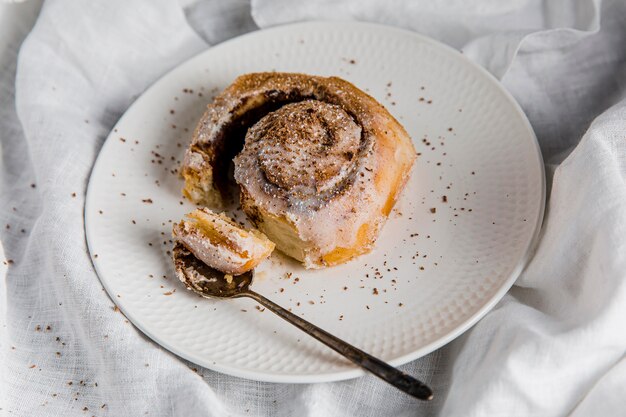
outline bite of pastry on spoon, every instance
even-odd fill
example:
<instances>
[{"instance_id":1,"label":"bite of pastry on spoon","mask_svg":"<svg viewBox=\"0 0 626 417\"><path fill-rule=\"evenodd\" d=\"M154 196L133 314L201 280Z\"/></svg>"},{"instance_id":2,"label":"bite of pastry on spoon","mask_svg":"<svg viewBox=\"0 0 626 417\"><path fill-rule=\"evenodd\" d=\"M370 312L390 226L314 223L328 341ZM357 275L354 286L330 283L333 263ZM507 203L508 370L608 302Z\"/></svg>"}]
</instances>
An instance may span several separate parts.
<instances>
[{"instance_id":1,"label":"bite of pastry on spoon","mask_svg":"<svg viewBox=\"0 0 626 417\"><path fill-rule=\"evenodd\" d=\"M173 226L175 242L172 254L177 276L189 289L206 298L229 298L250 297L285 320L312 336L359 366L408 394L421 400L431 400L433 396L432 390L422 382L342 340L283 308L250 288L254 277L254 267L271 254L274 244L261 233L255 230L244 230L223 214L216 214L207 209L199 209L187 215L186 219Z\"/></svg>"}]
</instances>

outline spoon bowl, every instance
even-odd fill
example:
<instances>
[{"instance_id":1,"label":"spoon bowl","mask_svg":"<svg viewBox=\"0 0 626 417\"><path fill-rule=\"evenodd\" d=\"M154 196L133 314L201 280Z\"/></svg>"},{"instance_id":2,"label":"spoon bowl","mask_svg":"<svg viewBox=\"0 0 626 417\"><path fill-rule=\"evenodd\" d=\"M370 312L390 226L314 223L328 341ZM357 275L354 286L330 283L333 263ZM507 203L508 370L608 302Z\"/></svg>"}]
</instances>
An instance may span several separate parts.
<instances>
[{"instance_id":1,"label":"spoon bowl","mask_svg":"<svg viewBox=\"0 0 626 417\"><path fill-rule=\"evenodd\" d=\"M252 283L254 274L253 270L247 272L243 274L234 276L225 274L215 269L210 267L198 259L178 241L173 248L173 257L176 271L179 277L188 288L203 297L208 298L235 298L249 295L249 287Z\"/></svg>"}]
</instances>

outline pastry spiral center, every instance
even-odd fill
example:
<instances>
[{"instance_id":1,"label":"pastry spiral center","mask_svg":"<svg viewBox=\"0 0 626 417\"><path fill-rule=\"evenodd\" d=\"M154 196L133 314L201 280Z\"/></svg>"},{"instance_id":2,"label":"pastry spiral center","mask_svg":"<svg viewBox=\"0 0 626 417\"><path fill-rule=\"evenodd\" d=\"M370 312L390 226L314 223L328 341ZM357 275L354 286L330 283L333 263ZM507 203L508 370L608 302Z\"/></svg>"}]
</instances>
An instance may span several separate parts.
<instances>
[{"instance_id":1,"label":"pastry spiral center","mask_svg":"<svg viewBox=\"0 0 626 417\"><path fill-rule=\"evenodd\" d=\"M245 145L256 147L259 165L268 181L282 189L289 190L292 195L309 196L330 190L349 175L350 169L359 149L362 128L339 106L315 100L308 100L300 102L288 104L260 119L248 132Z\"/></svg>"}]
</instances>

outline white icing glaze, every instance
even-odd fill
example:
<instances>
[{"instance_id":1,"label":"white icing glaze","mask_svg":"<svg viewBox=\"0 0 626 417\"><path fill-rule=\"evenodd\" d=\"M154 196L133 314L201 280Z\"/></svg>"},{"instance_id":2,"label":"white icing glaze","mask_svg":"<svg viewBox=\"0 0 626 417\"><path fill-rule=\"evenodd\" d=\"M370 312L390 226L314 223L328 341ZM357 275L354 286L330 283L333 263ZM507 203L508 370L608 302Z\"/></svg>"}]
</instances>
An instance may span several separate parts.
<instances>
[{"instance_id":1,"label":"white icing glaze","mask_svg":"<svg viewBox=\"0 0 626 417\"><path fill-rule=\"evenodd\" d=\"M286 105L275 112L268 114L248 130L243 150L235 159L235 179L254 199L256 205L277 216L285 216L297 229L301 240L314 243L316 248L305 261L306 267L314 267L320 255L329 252L337 246L349 247L355 243L360 226L374 216L378 206L370 204L376 197L373 187L368 183L374 180L375 162L367 157L371 149L360 150L362 143L361 128L341 107L317 101L305 101Z\"/></svg>"}]
</instances>

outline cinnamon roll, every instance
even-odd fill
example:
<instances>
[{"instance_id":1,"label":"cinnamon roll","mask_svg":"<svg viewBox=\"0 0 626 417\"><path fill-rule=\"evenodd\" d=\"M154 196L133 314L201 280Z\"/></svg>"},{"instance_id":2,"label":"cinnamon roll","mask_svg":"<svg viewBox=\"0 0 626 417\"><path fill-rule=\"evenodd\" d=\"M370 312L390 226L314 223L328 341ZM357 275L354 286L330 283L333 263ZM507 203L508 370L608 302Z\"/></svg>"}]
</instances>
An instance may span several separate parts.
<instances>
[{"instance_id":1,"label":"cinnamon roll","mask_svg":"<svg viewBox=\"0 0 626 417\"><path fill-rule=\"evenodd\" d=\"M196 203L218 206L228 192L230 162L234 159L234 178L240 189L242 208L254 224L284 253L304 263L308 269L339 264L371 250L382 226L406 182L416 155L412 142L406 131L380 103L348 82L336 77L324 77L285 73L257 73L240 76L209 105L197 127L183 163L182 174L185 180L184 195Z\"/></svg>"},{"instance_id":2,"label":"cinnamon roll","mask_svg":"<svg viewBox=\"0 0 626 417\"><path fill-rule=\"evenodd\" d=\"M177 243L183 246L198 259L211 267L227 274L239 275L252 269L271 254L275 246L266 236L255 230L246 230L240 227L233 221L223 214L215 214L205 207L187 214L185 219L173 226L172 234Z\"/></svg>"}]
</instances>

